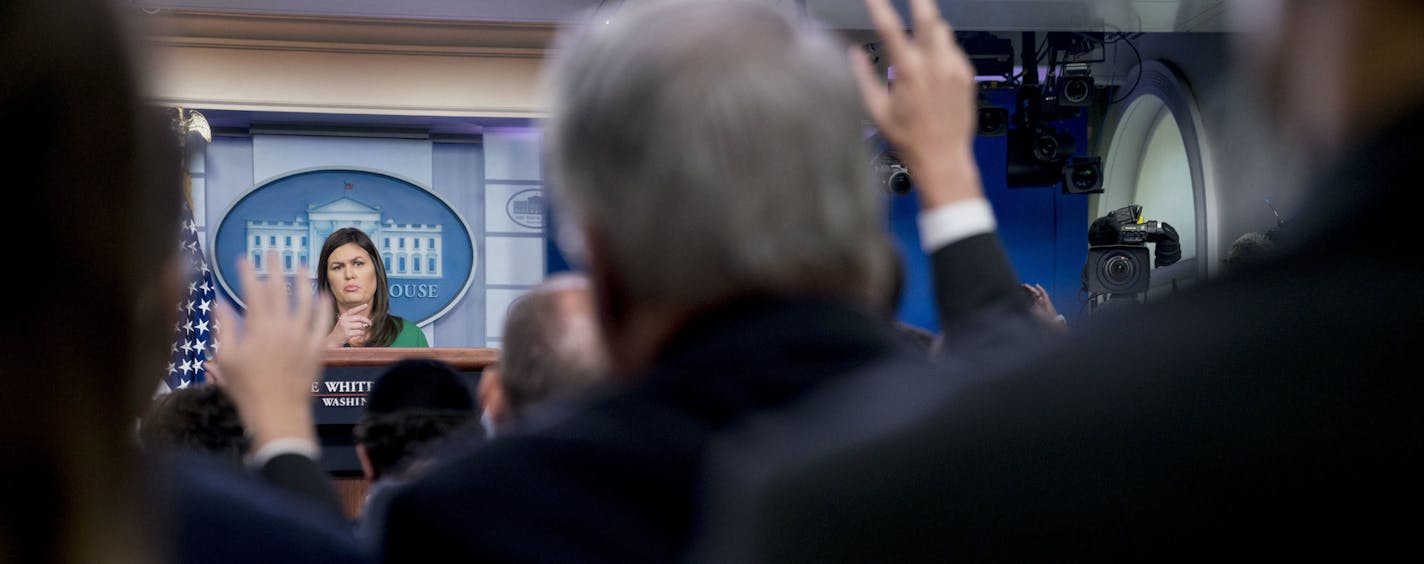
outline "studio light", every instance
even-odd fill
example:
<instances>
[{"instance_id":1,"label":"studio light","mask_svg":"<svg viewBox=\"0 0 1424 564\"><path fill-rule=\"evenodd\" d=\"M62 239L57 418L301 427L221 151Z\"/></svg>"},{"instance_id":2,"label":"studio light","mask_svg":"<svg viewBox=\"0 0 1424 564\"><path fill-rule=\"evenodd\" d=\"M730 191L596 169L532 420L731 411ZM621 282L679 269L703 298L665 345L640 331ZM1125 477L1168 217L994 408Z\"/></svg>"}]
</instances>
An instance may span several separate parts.
<instances>
[{"instance_id":1,"label":"studio light","mask_svg":"<svg viewBox=\"0 0 1424 564\"><path fill-rule=\"evenodd\" d=\"M879 182L888 192L898 195L908 194L913 188L913 180L909 170L895 152L887 150L879 153L874 160L874 166Z\"/></svg>"},{"instance_id":2,"label":"studio light","mask_svg":"<svg viewBox=\"0 0 1424 564\"><path fill-rule=\"evenodd\" d=\"M1034 138L1032 151L1034 158L1043 163L1054 163L1063 161L1072 155L1075 149L1075 141L1071 135L1048 127L1042 127Z\"/></svg>"},{"instance_id":3,"label":"studio light","mask_svg":"<svg viewBox=\"0 0 1424 564\"><path fill-rule=\"evenodd\" d=\"M1087 64L1077 63L1079 64L1064 64L1062 74L1057 77L1055 88L1056 101L1059 106L1074 107L1084 107L1092 105L1095 91L1095 85Z\"/></svg>"},{"instance_id":4,"label":"studio light","mask_svg":"<svg viewBox=\"0 0 1424 564\"><path fill-rule=\"evenodd\" d=\"M1045 99L1044 91L1037 86L1029 85L1018 89L1017 111L1013 117L1014 128L1008 132L1007 180L1010 187L1046 187L1055 185L1062 180L1065 166L1076 150L1076 142L1072 135L1053 126L1049 121L1060 117L1051 110L1055 106Z\"/></svg>"},{"instance_id":5,"label":"studio light","mask_svg":"<svg viewBox=\"0 0 1424 564\"><path fill-rule=\"evenodd\" d=\"M986 105L978 107L977 118L977 136L1002 136L1008 134L1009 116L1008 109L999 107Z\"/></svg>"},{"instance_id":6,"label":"studio light","mask_svg":"<svg viewBox=\"0 0 1424 564\"><path fill-rule=\"evenodd\" d=\"M1008 133L1008 154L1006 170L1008 186L1012 188L1047 187L1054 185L1061 179L1062 163L1054 164L1047 164L1037 159L1034 152L1032 132L1015 129Z\"/></svg>"},{"instance_id":7,"label":"studio light","mask_svg":"<svg viewBox=\"0 0 1424 564\"><path fill-rule=\"evenodd\" d=\"M1050 187L1060 185L1063 194L1103 193L1101 159L1097 157L1076 157L1078 141L1066 128L1072 127L1064 122L1082 116L1083 108L1093 106L1096 101L1096 89L1089 64L1102 59L1084 60L1085 56L1100 48L1103 40L1101 34L1051 32L1045 39L1046 49L1036 42L1034 32L1024 32L1020 44L1022 51L1021 69L1035 69L1046 53L1048 60L1048 83L1040 85L1037 72L1025 72L1015 91L1015 108L1008 133L1007 185L1012 188ZM981 116L980 130L982 135L983 120Z\"/></svg>"},{"instance_id":8,"label":"studio light","mask_svg":"<svg viewBox=\"0 0 1424 564\"><path fill-rule=\"evenodd\" d=\"M870 152L874 156L871 161L871 167L875 175L877 184L891 194L902 195L910 193L913 189L913 179L910 170L900 157L897 151L880 133L876 132L867 137L866 142Z\"/></svg>"}]
</instances>

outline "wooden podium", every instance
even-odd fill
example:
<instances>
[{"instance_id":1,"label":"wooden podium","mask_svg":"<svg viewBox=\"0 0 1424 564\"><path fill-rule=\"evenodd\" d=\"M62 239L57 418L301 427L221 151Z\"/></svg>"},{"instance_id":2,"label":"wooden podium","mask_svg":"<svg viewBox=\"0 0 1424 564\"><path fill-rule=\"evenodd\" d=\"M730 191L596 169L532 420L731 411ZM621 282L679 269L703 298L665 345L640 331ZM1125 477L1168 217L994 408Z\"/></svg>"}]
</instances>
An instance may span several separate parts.
<instances>
[{"instance_id":1,"label":"wooden podium","mask_svg":"<svg viewBox=\"0 0 1424 564\"><path fill-rule=\"evenodd\" d=\"M427 358L442 361L452 366L465 382L472 399L477 402L476 394L482 369L498 360L499 350L483 348L337 348L327 350L324 356L325 368L322 381L316 384L312 391L313 408L322 450L322 460L328 471L336 475L360 475L360 466L355 456L351 429L365 411L366 397L372 384L391 363L408 358Z\"/></svg>"},{"instance_id":2,"label":"wooden podium","mask_svg":"<svg viewBox=\"0 0 1424 564\"><path fill-rule=\"evenodd\" d=\"M325 351L324 360L327 366L385 366L404 358L429 358L443 361L461 371L478 371L499 360L499 350L488 348L437 348L332 348Z\"/></svg>"}]
</instances>

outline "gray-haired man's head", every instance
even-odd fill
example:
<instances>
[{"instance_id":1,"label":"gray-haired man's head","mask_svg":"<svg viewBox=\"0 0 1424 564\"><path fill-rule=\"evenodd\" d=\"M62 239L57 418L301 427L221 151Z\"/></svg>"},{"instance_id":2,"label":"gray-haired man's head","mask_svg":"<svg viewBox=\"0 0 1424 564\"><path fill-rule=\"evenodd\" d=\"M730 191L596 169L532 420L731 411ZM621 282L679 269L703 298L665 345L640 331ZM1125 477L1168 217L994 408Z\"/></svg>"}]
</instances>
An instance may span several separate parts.
<instances>
[{"instance_id":1,"label":"gray-haired man's head","mask_svg":"<svg viewBox=\"0 0 1424 564\"><path fill-rule=\"evenodd\" d=\"M843 47L828 33L762 2L738 1L702 3L672 1L642 5L565 37L552 68L553 109L546 137L557 204L587 250L605 323L615 328L628 309L682 314L748 295L815 295L850 298L876 306L888 289L891 260L879 193L871 188L860 98ZM619 331L609 330L611 340L625 337Z\"/></svg>"}]
</instances>

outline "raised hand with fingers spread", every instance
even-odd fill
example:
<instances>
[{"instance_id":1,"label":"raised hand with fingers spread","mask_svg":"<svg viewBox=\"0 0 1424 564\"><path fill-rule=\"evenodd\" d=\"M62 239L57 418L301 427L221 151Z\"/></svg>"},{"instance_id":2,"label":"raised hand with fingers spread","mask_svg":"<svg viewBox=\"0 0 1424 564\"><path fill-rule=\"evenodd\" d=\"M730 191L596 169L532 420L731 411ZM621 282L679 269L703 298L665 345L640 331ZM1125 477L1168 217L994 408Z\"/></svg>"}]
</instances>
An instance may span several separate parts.
<instances>
[{"instance_id":1,"label":"raised hand with fingers spread","mask_svg":"<svg viewBox=\"0 0 1424 564\"><path fill-rule=\"evenodd\" d=\"M914 25L914 37L905 32L903 22L888 0L865 0L871 19L884 41L885 49L894 67L893 87L888 88L875 76L870 63L859 49L852 51L853 63L867 110L881 132L903 155L916 180L924 210L983 196L983 191L972 145L975 134L977 95L972 64L954 40L952 29L941 17L933 0L911 0Z\"/></svg>"},{"instance_id":2,"label":"raised hand with fingers spread","mask_svg":"<svg viewBox=\"0 0 1424 564\"><path fill-rule=\"evenodd\" d=\"M224 384L252 435L254 452L276 439L297 439L315 442L315 431L311 409L311 384L320 378L323 341L331 324L332 309L329 296L320 296L314 301L310 292L297 291L289 298L285 277L276 274L260 280L249 262L241 260L238 265L239 276L247 298L247 311L240 329L234 311L224 303L217 311L223 347L216 360ZM295 280L306 280L305 268L298 266ZM268 258L268 264L279 264L273 252Z\"/></svg>"}]
</instances>

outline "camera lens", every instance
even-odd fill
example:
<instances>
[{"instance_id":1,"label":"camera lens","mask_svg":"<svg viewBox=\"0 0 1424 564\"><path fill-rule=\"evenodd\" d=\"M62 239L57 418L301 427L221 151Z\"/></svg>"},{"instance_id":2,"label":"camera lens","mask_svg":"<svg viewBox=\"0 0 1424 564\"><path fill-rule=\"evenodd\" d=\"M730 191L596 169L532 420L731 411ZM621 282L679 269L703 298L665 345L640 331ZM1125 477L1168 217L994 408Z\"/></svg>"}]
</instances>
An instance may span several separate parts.
<instances>
[{"instance_id":1,"label":"camera lens","mask_svg":"<svg viewBox=\"0 0 1424 564\"><path fill-rule=\"evenodd\" d=\"M1045 163L1061 161L1072 155L1075 148L1074 139L1068 134L1057 131L1050 130L1040 134L1033 142L1033 156L1040 161Z\"/></svg>"},{"instance_id":2,"label":"camera lens","mask_svg":"<svg viewBox=\"0 0 1424 564\"><path fill-rule=\"evenodd\" d=\"M1098 294L1133 294L1147 292L1149 288L1150 270L1150 256L1146 246L1130 246L1115 244L1090 247L1088 258L1091 270L1085 281L1086 288L1091 292Z\"/></svg>"},{"instance_id":3,"label":"camera lens","mask_svg":"<svg viewBox=\"0 0 1424 564\"><path fill-rule=\"evenodd\" d=\"M1089 88L1086 81L1079 79L1070 79L1064 84L1063 95L1066 101L1072 103L1081 103L1087 100L1089 93Z\"/></svg>"},{"instance_id":4,"label":"camera lens","mask_svg":"<svg viewBox=\"0 0 1424 564\"><path fill-rule=\"evenodd\" d=\"M1043 136L1038 139L1034 149L1036 157L1040 160L1045 161L1049 161L1054 160L1058 152L1058 141L1052 136Z\"/></svg>"},{"instance_id":5,"label":"camera lens","mask_svg":"<svg viewBox=\"0 0 1424 564\"><path fill-rule=\"evenodd\" d=\"M977 131L979 135L1000 135L1007 131L1007 111L1002 108L990 107L978 108L977 119Z\"/></svg>"},{"instance_id":6,"label":"camera lens","mask_svg":"<svg viewBox=\"0 0 1424 564\"><path fill-rule=\"evenodd\" d=\"M912 188L912 178L908 169L893 151L883 151L875 157L872 163L877 179L886 190L894 194L901 195L911 192Z\"/></svg>"},{"instance_id":7,"label":"camera lens","mask_svg":"<svg viewBox=\"0 0 1424 564\"><path fill-rule=\"evenodd\" d=\"M897 170L890 175L886 183L888 189L894 194L901 195L909 193L912 189L912 180L908 172L901 170Z\"/></svg>"},{"instance_id":8,"label":"camera lens","mask_svg":"<svg viewBox=\"0 0 1424 564\"><path fill-rule=\"evenodd\" d=\"M1106 267L1108 272L1109 278L1114 281L1123 281L1131 275L1133 270L1132 264L1124 257L1119 256L1111 258Z\"/></svg>"},{"instance_id":9,"label":"camera lens","mask_svg":"<svg viewBox=\"0 0 1424 564\"><path fill-rule=\"evenodd\" d=\"M1129 286L1136 276L1137 266L1130 257L1123 255L1115 255L1108 258L1103 264L1103 279L1110 285L1124 287Z\"/></svg>"}]
</instances>

